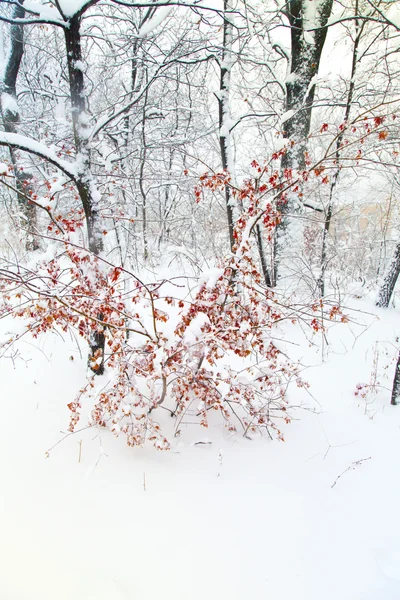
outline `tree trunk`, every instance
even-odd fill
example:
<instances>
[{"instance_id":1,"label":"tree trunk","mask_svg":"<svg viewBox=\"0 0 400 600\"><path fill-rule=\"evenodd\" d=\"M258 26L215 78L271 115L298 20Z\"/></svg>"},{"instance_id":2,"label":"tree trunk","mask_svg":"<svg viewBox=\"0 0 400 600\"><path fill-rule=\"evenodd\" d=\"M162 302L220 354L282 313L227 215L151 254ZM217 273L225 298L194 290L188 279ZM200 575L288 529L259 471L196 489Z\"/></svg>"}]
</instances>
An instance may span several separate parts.
<instances>
[{"instance_id":1,"label":"tree trunk","mask_svg":"<svg viewBox=\"0 0 400 600\"><path fill-rule=\"evenodd\" d=\"M400 402L400 352L399 352L396 365L395 374L393 382L391 398L391 404L394 405L398 405Z\"/></svg>"},{"instance_id":2,"label":"tree trunk","mask_svg":"<svg viewBox=\"0 0 400 600\"><path fill-rule=\"evenodd\" d=\"M326 270L328 263L328 239L333 213L333 192L336 181L334 181L331 186L329 202L325 216L324 225L322 236L321 263L321 270L319 278L317 280L317 288L320 296L324 298L325 292L325 276Z\"/></svg>"},{"instance_id":3,"label":"tree trunk","mask_svg":"<svg viewBox=\"0 0 400 600\"><path fill-rule=\"evenodd\" d=\"M4 76L2 84L2 106L1 106L4 129L7 133L18 133L19 114L17 108L14 109L10 102L5 102L8 96L16 106L17 98L16 87L19 71L24 52L24 34L23 25L12 24L10 28L10 49L8 59L5 68ZM9 147L11 162L14 168L15 184L18 192L17 197L21 210L27 220L29 232L27 236L25 245L27 250L35 250L39 248L38 238L34 235L37 225L37 216L36 207L27 200L27 199L33 191L30 185L30 181L33 177L31 173L19 170L19 163L16 150ZM20 5L15 7L13 15L13 19L23 19L25 16L25 11L22 5L24 0L21 0Z\"/></svg>"},{"instance_id":4,"label":"tree trunk","mask_svg":"<svg viewBox=\"0 0 400 600\"><path fill-rule=\"evenodd\" d=\"M290 168L305 169L305 152L307 148L307 138L309 134L316 86L312 81L314 77L318 72L321 56L327 33L326 25L331 13L333 0L321 0L312 3L308 0L290 0L287 15L291 28L291 63L290 74L286 81L286 102L285 111L294 111L284 124L286 138L292 140L294 144L282 159L282 169ZM308 17L307 13L311 4L316 5L316 14L312 22ZM307 32L307 27L318 30Z\"/></svg>"},{"instance_id":5,"label":"tree trunk","mask_svg":"<svg viewBox=\"0 0 400 600\"><path fill-rule=\"evenodd\" d=\"M145 169L147 158L146 119L147 121L146 115L148 95L148 92L146 91L144 99L143 115L141 127L141 140L142 144L141 151L141 160L139 172L139 187L141 196L141 200L143 247L143 258L145 262L149 259L148 242L147 212L147 192L145 188Z\"/></svg>"},{"instance_id":6,"label":"tree trunk","mask_svg":"<svg viewBox=\"0 0 400 600\"><path fill-rule=\"evenodd\" d=\"M233 25L227 12L229 9L229 4L228 0L224 0L223 46L222 53L222 61L220 67L220 87L218 100L219 108L219 136L222 168L232 176L233 174L233 166L231 140L230 106L229 104L231 77L231 72L233 64L233 53L232 49L233 39ZM226 184L224 190L228 224L230 245L231 252L233 251L234 243L234 219L231 190L230 186Z\"/></svg>"},{"instance_id":7,"label":"tree trunk","mask_svg":"<svg viewBox=\"0 0 400 600\"><path fill-rule=\"evenodd\" d=\"M95 187L90 164L90 151L88 143L89 133L89 120L86 111L86 105L80 31L81 17L77 15L69 20L69 27L65 29L65 35L72 113L73 131L79 169L76 183L81 202L85 213L89 251L98 256L103 249L102 236L100 232L97 200L94 196ZM91 335L89 341L90 350L88 362L90 368L98 375L104 373L104 361L105 337L103 329L96 329ZM103 319L103 315L98 314L99 321Z\"/></svg>"},{"instance_id":8,"label":"tree trunk","mask_svg":"<svg viewBox=\"0 0 400 600\"><path fill-rule=\"evenodd\" d=\"M271 280L270 272L268 266L268 262L265 248L263 243L263 239L261 227L259 223L255 226L255 231L258 251L259 253L262 271L264 278L265 284L269 287L273 287L273 283Z\"/></svg>"},{"instance_id":9,"label":"tree trunk","mask_svg":"<svg viewBox=\"0 0 400 600\"><path fill-rule=\"evenodd\" d=\"M344 127L338 136L336 143L336 156L335 154L336 167L335 171L332 175L328 205L325 217L322 242L321 259L321 270L320 275L317 281L317 287L322 298L325 293L325 275L328 262L328 253L327 248L329 232L333 214L334 193L340 174L340 155L345 132ZM355 79L357 70L358 58L358 51L361 38L364 28L365 22L360 23L359 19L355 19L355 24L356 34L353 47L352 64L350 82L344 117L344 126L348 123L352 106L355 86ZM356 0L355 7L355 16L358 16L358 0Z\"/></svg>"},{"instance_id":10,"label":"tree trunk","mask_svg":"<svg viewBox=\"0 0 400 600\"><path fill-rule=\"evenodd\" d=\"M307 140L310 130L312 111L316 86L313 79L318 73L321 56L327 33L326 25L332 10L333 0L317 0L313 3L308 0L290 0L287 5L287 16L291 29L291 56L290 73L286 81L286 96L285 111L288 117L284 123L284 137L290 140L293 144L282 158L281 167L283 174L286 170L294 170L303 171L306 167L306 158ZM274 273L272 278L275 283L278 275L279 265L285 248L291 248L295 236L289 229L294 216L300 224L298 217L303 211L303 205L299 193L290 192L284 202L278 202L278 208L282 216L276 231L274 247ZM309 14L315 7L315 15Z\"/></svg>"},{"instance_id":11,"label":"tree trunk","mask_svg":"<svg viewBox=\"0 0 400 600\"><path fill-rule=\"evenodd\" d=\"M88 143L89 131L88 116L86 112L86 105L80 31L81 18L75 15L69 22L69 27L65 29L65 34L71 103L74 140L77 153L77 161L79 165L79 171L77 179L77 188L85 213L87 229L89 250L97 255L102 251L103 247L102 237L99 230L99 219L97 201L94 196L94 181L91 173L90 154Z\"/></svg>"},{"instance_id":12,"label":"tree trunk","mask_svg":"<svg viewBox=\"0 0 400 600\"><path fill-rule=\"evenodd\" d=\"M396 247L394 256L392 260L391 264L385 276L379 291L378 295L378 299L376 303L377 306L387 308L389 305L397 282L400 272L400 241Z\"/></svg>"}]
</instances>

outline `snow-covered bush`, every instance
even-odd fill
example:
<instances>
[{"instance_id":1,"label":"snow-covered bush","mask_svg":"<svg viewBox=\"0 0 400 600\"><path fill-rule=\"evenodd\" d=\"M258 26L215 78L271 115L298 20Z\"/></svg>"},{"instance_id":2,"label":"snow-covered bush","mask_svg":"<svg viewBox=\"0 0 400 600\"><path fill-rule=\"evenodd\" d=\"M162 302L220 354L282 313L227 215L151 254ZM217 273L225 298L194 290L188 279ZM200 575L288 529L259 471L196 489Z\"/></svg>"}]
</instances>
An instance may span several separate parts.
<instances>
[{"instance_id":1,"label":"snow-covered bush","mask_svg":"<svg viewBox=\"0 0 400 600\"><path fill-rule=\"evenodd\" d=\"M88 341L100 336L105 336L104 352L101 346L89 357L90 377L77 396L68 404L71 412L70 431L74 430L82 415L91 406L91 424L109 428L117 435L124 434L128 444L134 446L150 441L158 448L169 448L167 434L157 421L157 412L166 408L179 423L188 410L198 424L207 427L212 414L218 416L230 431L240 430L244 435L265 431L283 440L280 423L290 421L290 408L286 395L289 384L306 385L301 378L298 365L282 351L275 339L283 321L307 323L312 333L322 327L318 317L320 306L286 306L273 291L266 287L256 259L254 227L261 220L267 236L275 226L279 217L265 192L278 184L273 176L269 185L249 180L235 194L243 202L243 211L235 230L235 250L202 275L191 290L170 280L144 282L131 271L93 254L72 241L83 225L81 214L64 217L54 215L48 227L47 238L53 240L45 259L29 266L8 264L1 274L2 314L10 313L25 320L27 332L36 337L47 331L72 329ZM225 174L202 176L201 186L206 190L227 184ZM14 344L16 337L10 337L4 347ZM105 366L105 376L98 377ZM338 315L334 306L332 318ZM202 191L196 191L200 201Z\"/></svg>"}]
</instances>

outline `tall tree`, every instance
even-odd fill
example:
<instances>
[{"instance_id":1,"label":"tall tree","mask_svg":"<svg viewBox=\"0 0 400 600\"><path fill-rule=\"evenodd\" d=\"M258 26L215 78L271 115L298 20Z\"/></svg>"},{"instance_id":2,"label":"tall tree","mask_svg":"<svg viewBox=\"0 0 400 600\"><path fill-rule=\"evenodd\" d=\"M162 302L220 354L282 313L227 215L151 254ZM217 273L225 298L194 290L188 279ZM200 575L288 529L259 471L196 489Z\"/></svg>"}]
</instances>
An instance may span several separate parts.
<instances>
[{"instance_id":1,"label":"tall tree","mask_svg":"<svg viewBox=\"0 0 400 600\"><path fill-rule=\"evenodd\" d=\"M340 158L341 150L353 103L356 81L357 66L359 61L359 46L366 22L358 20L359 12L359 2L356 0L355 5L355 33L353 45L350 78L345 107L342 129L337 138L336 142L335 169L331 179L328 204L325 213L322 237L321 260L321 270L317 282L318 291L322 298L325 293L325 275L328 264L328 238L333 215L334 205L334 193L337 187L341 169Z\"/></svg>"},{"instance_id":2,"label":"tall tree","mask_svg":"<svg viewBox=\"0 0 400 600\"><path fill-rule=\"evenodd\" d=\"M223 34L222 53L220 67L220 86L218 98L219 110L219 137L222 166L224 170L232 176L234 169L232 153L231 132L232 124L230 110L230 92L232 68L235 61L235 56L233 50L233 23L232 10L228 0L224 0L223 23ZM224 190L229 232L230 247L232 252L234 247L234 218L233 201L230 184L226 184Z\"/></svg>"},{"instance_id":3,"label":"tall tree","mask_svg":"<svg viewBox=\"0 0 400 600\"><path fill-rule=\"evenodd\" d=\"M24 52L24 26L14 22L10 28L10 47L4 70L3 80L1 86L1 108L4 130L10 133L18 133L19 109L17 102L17 81ZM15 184L17 191L17 199L22 212L26 220L23 228L27 230L26 241L26 250L36 250L39 246L36 234L37 220L36 207L29 199L32 192L30 181L33 176L26 168L22 170L17 151L9 145L10 156L15 178ZM14 7L13 16L14 20L24 19L26 13L23 4L24 0L21 0L20 4Z\"/></svg>"},{"instance_id":4,"label":"tall tree","mask_svg":"<svg viewBox=\"0 0 400 600\"><path fill-rule=\"evenodd\" d=\"M399 351L396 364L395 373L392 387L391 402L392 405L398 405L400 402L400 353Z\"/></svg>"},{"instance_id":5,"label":"tall tree","mask_svg":"<svg viewBox=\"0 0 400 600\"><path fill-rule=\"evenodd\" d=\"M377 306L385 308L389 306L397 282L400 274L400 241L396 246L393 258L385 275L382 282L378 293Z\"/></svg>"},{"instance_id":6,"label":"tall tree","mask_svg":"<svg viewBox=\"0 0 400 600\"><path fill-rule=\"evenodd\" d=\"M139 26L135 34L141 42L132 45L136 56L124 55L119 36L127 31L130 21L130 4L122 8L114 1L95 13L89 11L99 2L91 0L71 7L68 2L55 2L51 12L39 3L23 18L20 10L11 17L1 17L20 33L23 27L46 25L44 32L38 31L39 44L51 26L54 31L53 43L57 53L56 58L49 52L48 61L60 61L60 80L67 83L65 92L70 116L70 129L58 137L59 125L55 114L53 118L52 147L28 135L18 135L7 126L0 134L0 145L37 157L64 173L63 184L75 186L85 219L88 250L98 257L102 252L104 235L107 231L106 218L114 218L113 211L109 209L110 217L105 217L105 209L112 205L108 198L120 196L115 184L115 163L122 164L124 158L132 154L137 157L136 188L145 192L147 203L149 183L144 181L145 174L144 163L149 158L151 143L146 127L147 121L155 116L148 108L149 88L162 77L163 73L180 61L190 63L190 56L203 51L200 43L184 39L190 28L185 28L181 35L167 37L161 45L150 37L145 43L143 39L157 29L167 13L155 7L145 11L144 18L138 19ZM102 356L101 363L96 359L96 373L102 373L104 363L104 335L100 326L90 340L91 358ZM135 108L140 106L135 115L140 117L141 132L133 139L127 130L136 127L128 117ZM143 76L138 77L138 46L147 43L147 47L140 57ZM92 85L92 76L98 77L101 72L104 78L98 81L99 94ZM130 72L130 84L127 89L121 85L128 68ZM95 49L97 61L89 60L88 48ZM144 232L147 227L147 206L143 206ZM106 149L110 143L115 147L114 155ZM50 95L47 90L40 90L46 96ZM125 148L122 158L120 147ZM98 321L102 322L102 315L98 315ZM43 173L39 163L36 168ZM68 202L73 202L70 194ZM132 5L137 11L141 8Z\"/></svg>"},{"instance_id":7,"label":"tall tree","mask_svg":"<svg viewBox=\"0 0 400 600\"><path fill-rule=\"evenodd\" d=\"M282 170L294 170L303 171L306 165L306 153L316 87L316 79L327 34L327 24L332 10L333 0L291 0L286 4L285 14L290 26L291 42L289 73L285 83L286 91L284 130L284 136L289 142L287 151L282 160L281 166ZM296 235L289 231L289 227L302 212L304 207L299 194L291 192L283 202L277 204L282 216L275 235L274 262L271 280L275 285L277 278L280 264L285 247L293 245Z\"/></svg>"}]
</instances>

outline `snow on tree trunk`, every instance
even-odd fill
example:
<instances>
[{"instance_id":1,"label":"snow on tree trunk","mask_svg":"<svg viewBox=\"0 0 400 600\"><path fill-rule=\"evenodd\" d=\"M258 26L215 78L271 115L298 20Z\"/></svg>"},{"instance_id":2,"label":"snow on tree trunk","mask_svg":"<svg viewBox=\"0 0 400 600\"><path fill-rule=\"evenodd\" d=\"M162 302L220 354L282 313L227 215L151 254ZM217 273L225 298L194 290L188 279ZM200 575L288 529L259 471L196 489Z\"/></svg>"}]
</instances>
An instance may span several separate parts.
<instances>
[{"instance_id":1,"label":"snow on tree trunk","mask_svg":"<svg viewBox=\"0 0 400 600\"><path fill-rule=\"evenodd\" d=\"M320 274L317 280L317 287L321 297L325 296L325 276L328 264L328 238L333 215L334 205L334 197L341 170L340 158L342 145L346 129L344 126L337 138L336 145L336 154L335 158L336 164L336 168L331 177L330 194L325 216L322 238L321 259L321 269ZM355 37L353 45L352 63L349 88L347 98L344 116L344 125L348 125L353 102L358 61L358 51L365 24L356 18L355 23ZM356 0L354 12L356 17L359 13L359 2Z\"/></svg>"},{"instance_id":2,"label":"snow on tree trunk","mask_svg":"<svg viewBox=\"0 0 400 600\"><path fill-rule=\"evenodd\" d=\"M400 241L396 247L394 256L387 272L384 278L379 291L378 295L378 299L376 303L378 307L388 307L390 303L400 272Z\"/></svg>"},{"instance_id":3,"label":"snow on tree trunk","mask_svg":"<svg viewBox=\"0 0 400 600\"><path fill-rule=\"evenodd\" d=\"M400 402L400 352L399 352L396 365L395 374L393 382L392 392L391 399L391 404L394 405L398 405Z\"/></svg>"},{"instance_id":4,"label":"snow on tree trunk","mask_svg":"<svg viewBox=\"0 0 400 600\"><path fill-rule=\"evenodd\" d=\"M1 110L4 128L7 133L17 133L19 120L19 108L17 102L16 85L22 59L24 52L24 33L23 26L18 24L12 24L10 28L10 48L4 71L3 81L1 87ZM36 250L39 246L35 231L37 227L37 219L36 208L28 199L31 192L30 180L34 177L25 169L21 171L16 150L10 146L10 158L14 169L15 183L18 192L17 197L21 210L26 220L23 225L30 230L26 239L26 250ZM21 0L20 5L15 7L13 14L13 19L23 19L25 16L25 11L22 5L24 0Z\"/></svg>"},{"instance_id":5,"label":"snow on tree trunk","mask_svg":"<svg viewBox=\"0 0 400 600\"><path fill-rule=\"evenodd\" d=\"M100 198L95 186L90 167L90 153L88 140L89 136L89 118L86 111L86 102L84 80L80 30L81 18L74 16L69 23L69 27L65 29L65 34L71 103L74 140L77 153L76 163L78 168L76 183L85 214L87 227L89 250L95 254L99 254L103 248L102 237L99 231L98 203Z\"/></svg>"},{"instance_id":6,"label":"snow on tree trunk","mask_svg":"<svg viewBox=\"0 0 400 600\"><path fill-rule=\"evenodd\" d=\"M291 29L291 55L290 72L285 82L286 90L286 101L283 125L284 129L284 135L292 144L283 157L281 165L282 171L289 170L303 171L306 166L306 152L316 86L316 78L327 33L326 25L332 9L333 0L291 0L288 4L286 13ZM297 255L303 240L303 220L301 216L303 209L303 204L299 193L290 192L284 202L278 203L278 207L282 215L281 221L277 228L275 239L274 279L275 283L283 256L287 254L290 261Z\"/></svg>"},{"instance_id":7,"label":"snow on tree trunk","mask_svg":"<svg viewBox=\"0 0 400 600\"><path fill-rule=\"evenodd\" d=\"M72 115L74 139L77 153L76 161L77 167L76 185L85 214L86 220L89 251L98 256L103 249L103 242L99 227L98 205L100 196L95 186L90 166L89 129L89 120L86 110L86 98L85 94L80 27L82 18L78 15L71 18L69 22L69 27L65 29L65 35ZM88 364L95 373L101 375L104 371L105 336L103 330L95 330L89 340L90 350ZM102 320L103 316L99 313L98 318Z\"/></svg>"},{"instance_id":8,"label":"snow on tree trunk","mask_svg":"<svg viewBox=\"0 0 400 600\"><path fill-rule=\"evenodd\" d=\"M327 33L326 25L332 9L333 0L292 0L289 4L288 17L291 28L291 58L290 73L285 82L286 90L286 104L285 108L287 118L284 123L285 137L293 141L294 145L282 159L282 168L294 168L303 169L305 165L305 153L307 146L307 138L310 130L311 118L316 86L316 82L321 56Z\"/></svg>"},{"instance_id":9,"label":"snow on tree trunk","mask_svg":"<svg viewBox=\"0 0 400 600\"><path fill-rule=\"evenodd\" d=\"M255 232L258 250L261 264L262 272L264 277L264 281L267 287L273 287L273 283L271 280L271 276L269 268L269 263L265 247L263 240L262 230L260 224L257 224L255 228Z\"/></svg>"},{"instance_id":10,"label":"snow on tree trunk","mask_svg":"<svg viewBox=\"0 0 400 600\"><path fill-rule=\"evenodd\" d=\"M146 121L146 113L148 94L146 90L143 111L143 115L141 127L141 151L140 149L141 158L139 174L139 186L141 197L142 228L143 240L143 257L144 261L147 261L149 257L148 246L147 214L147 192L145 188L145 169L147 157Z\"/></svg>"},{"instance_id":11,"label":"snow on tree trunk","mask_svg":"<svg viewBox=\"0 0 400 600\"><path fill-rule=\"evenodd\" d=\"M233 28L232 17L229 13L229 4L228 0L224 0L223 44L220 77L220 87L218 99L219 107L219 125L221 160L223 169L232 176L234 171L231 142L231 120L229 100L230 95L231 73L234 62L233 49ZM224 190L229 232L230 246L232 251L234 246L234 218L233 203L230 186L226 184Z\"/></svg>"}]
</instances>

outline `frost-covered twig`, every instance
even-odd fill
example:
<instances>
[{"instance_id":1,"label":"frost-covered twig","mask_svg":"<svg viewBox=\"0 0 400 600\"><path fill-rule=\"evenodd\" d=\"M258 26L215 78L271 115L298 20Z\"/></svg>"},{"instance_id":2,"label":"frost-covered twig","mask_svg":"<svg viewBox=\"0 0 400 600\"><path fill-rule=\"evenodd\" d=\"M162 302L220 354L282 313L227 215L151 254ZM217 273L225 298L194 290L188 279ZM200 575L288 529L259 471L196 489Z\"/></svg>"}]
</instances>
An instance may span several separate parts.
<instances>
[{"instance_id":1,"label":"frost-covered twig","mask_svg":"<svg viewBox=\"0 0 400 600\"><path fill-rule=\"evenodd\" d=\"M371 459L373 457L367 457L353 462L347 469L337 476L337 477L331 486L331 488L335 487L339 479L346 473L351 470L355 470L357 466L359 466L364 462Z\"/></svg>"}]
</instances>

